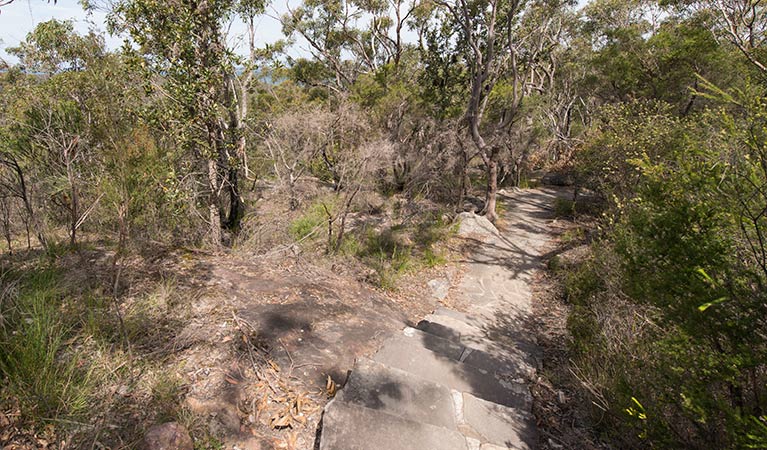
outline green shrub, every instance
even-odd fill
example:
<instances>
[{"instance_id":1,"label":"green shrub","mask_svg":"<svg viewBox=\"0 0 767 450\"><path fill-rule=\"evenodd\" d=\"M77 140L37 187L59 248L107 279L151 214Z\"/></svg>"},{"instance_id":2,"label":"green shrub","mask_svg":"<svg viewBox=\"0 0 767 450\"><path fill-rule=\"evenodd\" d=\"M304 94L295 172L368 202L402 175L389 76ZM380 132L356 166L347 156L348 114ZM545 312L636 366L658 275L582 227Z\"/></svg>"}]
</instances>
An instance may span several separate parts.
<instances>
[{"instance_id":1,"label":"green shrub","mask_svg":"<svg viewBox=\"0 0 767 450\"><path fill-rule=\"evenodd\" d=\"M431 268L446 264L447 260L444 256L430 248L424 250L421 260L424 266Z\"/></svg>"},{"instance_id":2,"label":"green shrub","mask_svg":"<svg viewBox=\"0 0 767 450\"><path fill-rule=\"evenodd\" d=\"M604 285L603 275L600 271L599 262L592 260L572 268L565 270L561 275L567 298L570 303L578 305L588 304L592 296L601 291Z\"/></svg>"},{"instance_id":3,"label":"green shrub","mask_svg":"<svg viewBox=\"0 0 767 450\"><path fill-rule=\"evenodd\" d=\"M560 218L571 218L575 216L576 210L576 202L569 199L556 198L554 204L554 211L555 217Z\"/></svg>"},{"instance_id":4,"label":"green shrub","mask_svg":"<svg viewBox=\"0 0 767 450\"><path fill-rule=\"evenodd\" d=\"M591 386L585 394L600 399L601 428L622 448L764 448L767 424L762 417L767 401L767 300L764 240L767 168L767 108L758 93L740 93L737 109L717 111L683 119L673 116L668 107L639 108L625 105L610 112L603 129L593 135L586 147L586 156L592 159L591 185L611 201L603 224L604 238L588 262L560 274L569 300L575 305L568 322L575 352L573 363L581 369L581 385Z\"/></svg>"},{"instance_id":5,"label":"green shrub","mask_svg":"<svg viewBox=\"0 0 767 450\"><path fill-rule=\"evenodd\" d=\"M298 241L306 238L314 232L319 232L320 235L323 231L323 227L327 222L327 215L321 201L315 203L301 216L291 222L290 229L290 234L292 238ZM332 206L327 207L332 211Z\"/></svg>"}]
</instances>

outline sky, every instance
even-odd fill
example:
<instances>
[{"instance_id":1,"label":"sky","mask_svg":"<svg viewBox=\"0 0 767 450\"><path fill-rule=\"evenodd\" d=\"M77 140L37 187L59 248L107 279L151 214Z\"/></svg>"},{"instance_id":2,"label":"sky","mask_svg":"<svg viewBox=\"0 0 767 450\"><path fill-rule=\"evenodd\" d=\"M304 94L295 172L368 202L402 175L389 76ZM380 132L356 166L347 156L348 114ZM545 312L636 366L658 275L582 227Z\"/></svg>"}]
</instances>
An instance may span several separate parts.
<instances>
[{"instance_id":1,"label":"sky","mask_svg":"<svg viewBox=\"0 0 767 450\"><path fill-rule=\"evenodd\" d=\"M17 46L37 24L53 19L64 20L72 20L77 31L83 33L95 28L105 33L107 47L111 49L118 48L122 43L122 37L106 35L105 12L95 12L88 16L76 0L58 0L55 4L46 0L16 0L0 9L0 58L13 65L19 60L6 52L6 48ZM269 7L266 13L258 17L257 42L258 47L282 39L281 25L276 18L288 11L287 2L298 4L301 0L273 0L273 6ZM246 54L245 24L234 22L229 31L230 44L242 54ZM305 42L298 40L297 45L291 51L292 56L308 56L309 50ZM416 39L412 33L406 32L405 39ZM588 0L579 0L578 4L582 7Z\"/></svg>"},{"instance_id":2,"label":"sky","mask_svg":"<svg viewBox=\"0 0 767 450\"><path fill-rule=\"evenodd\" d=\"M18 60L6 52L6 48L17 46L37 24L53 19L64 20L72 20L77 31L83 33L93 28L106 32L105 14L100 12L87 15L76 0L58 0L55 5L44 0L16 0L0 9L0 57L10 64L15 64ZM282 38L281 27L276 17L282 14L287 9L284 5L275 9L270 9L266 15L260 16L257 33L259 46ZM244 54L246 42L244 25L240 23L233 23L228 37L233 45L240 45L240 49ZM111 37L107 35L106 39L107 47L111 49L119 47L123 40L119 37Z\"/></svg>"}]
</instances>

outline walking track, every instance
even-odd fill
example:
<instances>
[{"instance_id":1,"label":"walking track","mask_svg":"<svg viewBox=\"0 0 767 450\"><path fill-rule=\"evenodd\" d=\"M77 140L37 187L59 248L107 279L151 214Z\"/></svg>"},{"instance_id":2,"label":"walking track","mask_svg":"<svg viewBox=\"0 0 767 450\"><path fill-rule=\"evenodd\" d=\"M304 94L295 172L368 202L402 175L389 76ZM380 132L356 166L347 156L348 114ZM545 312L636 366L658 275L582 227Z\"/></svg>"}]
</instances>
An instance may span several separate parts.
<instances>
[{"instance_id":1,"label":"walking track","mask_svg":"<svg viewBox=\"0 0 767 450\"><path fill-rule=\"evenodd\" d=\"M483 450L535 448L536 434L534 418L531 413L532 399L527 383L536 373L538 348L528 326L531 315L531 285L534 273L541 268L543 252L549 238L548 224L552 218L554 201L559 192L554 189L520 190L502 199L506 209L504 230L501 234L483 218L467 214L462 215L460 236L477 244L472 257L465 261L466 271L457 291L469 308L464 312L440 308L423 318L414 329L409 327L390 337L370 359L358 359L345 386L324 409L319 450Z\"/></svg>"}]
</instances>

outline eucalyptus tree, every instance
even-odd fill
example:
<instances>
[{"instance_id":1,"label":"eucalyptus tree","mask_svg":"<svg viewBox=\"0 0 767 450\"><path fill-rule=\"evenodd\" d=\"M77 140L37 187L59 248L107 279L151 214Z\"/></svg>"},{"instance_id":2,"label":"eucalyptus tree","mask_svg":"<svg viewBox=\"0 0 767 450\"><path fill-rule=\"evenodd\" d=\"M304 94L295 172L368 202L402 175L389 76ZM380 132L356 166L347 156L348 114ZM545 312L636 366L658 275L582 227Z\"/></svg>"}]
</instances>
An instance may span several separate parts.
<instances>
[{"instance_id":1,"label":"eucalyptus tree","mask_svg":"<svg viewBox=\"0 0 767 450\"><path fill-rule=\"evenodd\" d=\"M71 22L51 20L38 25L19 46L10 48L9 52L18 57L23 68L45 76L27 76L16 83L16 97L11 99L5 114L5 132L8 137L0 151L3 167L13 175L5 178L15 182L14 193L24 203L25 220L32 224L43 247L48 245L40 212L41 206L48 217L56 218L56 212L64 211L72 246L76 243L78 230L89 216L98 200L87 192L86 186L96 178L94 161L99 157L94 151L93 139L95 126L91 109L96 96L94 79L90 78L90 69L105 57L103 38L93 33L82 35L75 33Z\"/></svg>"},{"instance_id":2,"label":"eucalyptus tree","mask_svg":"<svg viewBox=\"0 0 767 450\"><path fill-rule=\"evenodd\" d=\"M135 45L126 47L136 63L145 73L147 90L161 100L163 106L156 118L159 125L173 135L200 163L192 173L204 176L209 240L217 246L222 240L222 227L237 231L244 212L244 205L240 192L240 174L243 170L245 145L243 120L247 112L247 92L252 66L248 64L242 78L238 76L237 68L243 62L226 43L226 26L239 15L250 25L250 49L253 56L254 43L253 18L263 9L263 3L257 0L176 0L165 2L150 0L123 0L112 4L109 24L112 32L126 31ZM222 197L221 192L228 192L228 209Z\"/></svg>"},{"instance_id":3,"label":"eucalyptus tree","mask_svg":"<svg viewBox=\"0 0 767 450\"><path fill-rule=\"evenodd\" d=\"M513 127L523 119L523 101L536 86L536 76L543 57L557 42L543 37L556 29L556 23L548 18L533 15L538 8L556 8L562 6L560 2L513 0L437 0L442 20L454 24L456 34L454 43L450 45L454 60L460 60L468 70L469 88L466 98L464 119L474 145L485 166L487 179L485 206L483 212L489 220L496 221L496 201L500 158L504 150L516 143L511 142ZM525 20L527 16L542 19L541 21Z\"/></svg>"},{"instance_id":4,"label":"eucalyptus tree","mask_svg":"<svg viewBox=\"0 0 767 450\"><path fill-rule=\"evenodd\" d=\"M322 86L337 94L348 90L360 75L379 71L383 67L390 64L398 68L408 45L404 36L409 23L417 17L421 3L417 0L367 0L361 1L339 0L305 0L301 5L290 9L281 18L284 34L293 39L300 37L307 45L313 60L301 59L295 62L295 70L302 82Z\"/></svg>"}]
</instances>

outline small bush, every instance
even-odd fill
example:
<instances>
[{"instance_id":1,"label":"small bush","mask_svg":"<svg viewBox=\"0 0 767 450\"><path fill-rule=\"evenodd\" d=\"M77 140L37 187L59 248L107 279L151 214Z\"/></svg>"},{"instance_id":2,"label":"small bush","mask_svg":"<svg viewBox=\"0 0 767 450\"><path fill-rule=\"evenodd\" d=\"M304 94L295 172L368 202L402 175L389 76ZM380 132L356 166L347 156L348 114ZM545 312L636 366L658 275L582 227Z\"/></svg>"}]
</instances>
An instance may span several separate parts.
<instances>
[{"instance_id":1,"label":"small bush","mask_svg":"<svg viewBox=\"0 0 767 450\"><path fill-rule=\"evenodd\" d=\"M604 282L597 265L593 260L564 271L562 274L563 283L568 301L573 304L587 304L592 296L598 292L603 288Z\"/></svg>"},{"instance_id":2,"label":"small bush","mask_svg":"<svg viewBox=\"0 0 767 450\"><path fill-rule=\"evenodd\" d=\"M292 222L290 226L290 236L297 241L307 238L311 234L322 230L327 221L327 216L322 202L317 202L310 207L305 214L294 220ZM329 205L329 209L333 209Z\"/></svg>"},{"instance_id":3,"label":"small bush","mask_svg":"<svg viewBox=\"0 0 767 450\"><path fill-rule=\"evenodd\" d=\"M167 372L161 372L158 375L151 388L152 402L153 409L159 413L158 421L170 421L177 420L182 414L180 407L180 400L183 393L183 383L178 377L171 373Z\"/></svg>"},{"instance_id":4,"label":"small bush","mask_svg":"<svg viewBox=\"0 0 767 450\"><path fill-rule=\"evenodd\" d=\"M560 218L573 218L576 213L576 202L568 199L557 198L554 203L554 211L555 217Z\"/></svg>"},{"instance_id":5,"label":"small bush","mask_svg":"<svg viewBox=\"0 0 767 450\"><path fill-rule=\"evenodd\" d=\"M423 253L421 260L426 267L431 268L441 265L445 264L447 261L445 257L437 252L430 248L427 248Z\"/></svg>"}]
</instances>

